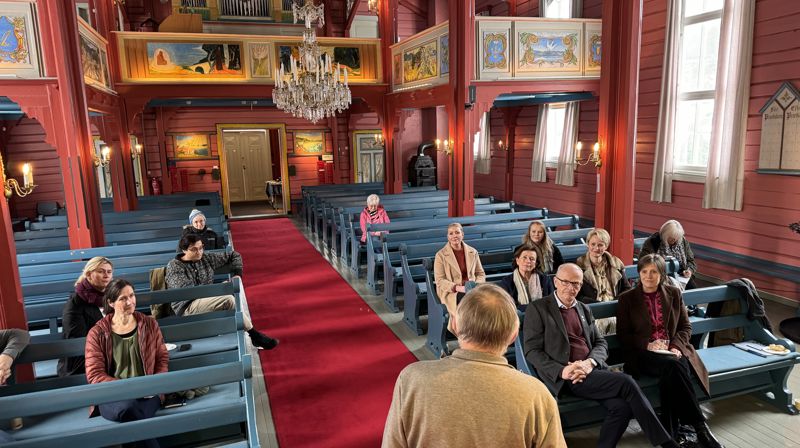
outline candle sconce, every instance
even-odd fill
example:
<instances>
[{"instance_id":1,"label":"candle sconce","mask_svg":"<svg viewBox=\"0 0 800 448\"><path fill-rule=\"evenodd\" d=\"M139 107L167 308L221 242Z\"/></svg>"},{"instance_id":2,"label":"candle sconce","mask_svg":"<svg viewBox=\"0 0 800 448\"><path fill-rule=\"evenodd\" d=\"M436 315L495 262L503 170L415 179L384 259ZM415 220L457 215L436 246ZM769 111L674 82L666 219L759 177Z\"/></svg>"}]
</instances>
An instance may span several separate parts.
<instances>
[{"instance_id":1,"label":"candle sconce","mask_svg":"<svg viewBox=\"0 0 800 448\"><path fill-rule=\"evenodd\" d=\"M498 140L497 145L497 149L502 150L508 150L508 149L507 145L502 141L504 140Z\"/></svg>"},{"instance_id":2,"label":"candle sconce","mask_svg":"<svg viewBox=\"0 0 800 448\"><path fill-rule=\"evenodd\" d=\"M23 179L23 184L21 187L16 179L10 178L6 176L5 166L1 154L0 157L0 170L3 174L5 179L3 184L5 197L9 200L15 191L19 197L24 197L31 193L37 186L33 183L33 175L30 163L25 163L22 165Z\"/></svg>"},{"instance_id":3,"label":"candle sconce","mask_svg":"<svg viewBox=\"0 0 800 448\"><path fill-rule=\"evenodd\" d=\"M142 145L137 143L134 146L131 150L131 156L133 160L137 159L142 156L143 149Z\"/></svg>"},{"instance_id":4,"label":"candle sconce","mask_svg":"<svg viewBox=\"0 0 800 448\"><path fill-rule=\"evenodd\" d=\"M384 146L384 138L382 134L383 133L378 133L374 135L374 140L375 146Z\"/></svg>"},{"instance_id":5,"label":"candle sconce","mask_svg":"<svg viewBox=\"0 0 800 448\"><path fill-rule=\"evenodd\" d=\"M602 160L600 159L599 152L600 146L599 142L595 142L592 152L588 154L585 160L581 158L582 142L578 141L576 145L576 151L575 162L580 166L585 166L592 162L595 166L595 167L600 168L602 164Z\"/></svg>"},{"instance_id":6,"label":"candle sconce","mask_svg":"<svg viewBox=\"0 0 800 448\"><path fill-rule=\"evenodd\" d=\"M367 5L370 13L378 15L379 13L379 9L378 0L368 0Z\"/></svg>"},{"instance_id":7,"label":"candle sconce","mask_svg":"<svg viewBox=\"0 0 800 448\"><path fill-rule=\"evenodd\" d=\"M439 139L435 139L435 146L437 151L443 152L449 156L451 156L453 152L453 148L454 144L451 139L447 139L443 141Z\"/></svg>"},{"instance_id":8,"label":"candle sconce","mask_svg":"<svg viewBox=\"0 0 800 448\"><path fill-rule=\"evenodd\" d=\"M110 159L111 149L109 146L104 146L101 150L101 157L97 157L96 155L93 155L93 162L96 167L104 167L102 168L108 167L110 163Z\"/></svg>"}]
</instances>

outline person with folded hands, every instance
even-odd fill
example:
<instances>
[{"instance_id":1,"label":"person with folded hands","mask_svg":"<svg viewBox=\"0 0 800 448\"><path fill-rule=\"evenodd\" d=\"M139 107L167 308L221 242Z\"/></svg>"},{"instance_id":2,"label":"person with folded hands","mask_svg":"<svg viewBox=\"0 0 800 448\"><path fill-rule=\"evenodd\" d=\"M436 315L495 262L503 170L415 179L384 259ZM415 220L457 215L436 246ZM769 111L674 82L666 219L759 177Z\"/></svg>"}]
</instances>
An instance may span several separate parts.
<instances>
[{"instance_id":1,"label":"person with folded hands","mask_svg":"<svg viewBox=\"0 0 800 448\"><path fill-rule=\"evenodd\" d=\"M485 282L485 274L477 250L463 242L463 227L458 223L451 223L447 229L447 235L448 243L435 254L434 272L437 295L446 307L450 316L454 316L458 302L468 290L477 284ZM451 329L449 323L447 329Z\"/></svg>"},{"instance_id":2,"label":"person with folded hands","mask_svg":"<svg viewBox=\"0 0 800 448\"><path fill-rule=\"evenodd\" d=\"M705 394L709 393L708 371L690 342L692 329L680 290L667 282L665 259L657 254L649 254L639 259L637 266L641 281L635 288L619 295L617 311L617 334L624 349L625 359L624 370L635 377L646 375L658 378L659 392L661 404L661 422L674 438L680 437L678 430L680 423L694 426L699 443L705 448L721 448L722 446L709 429L694 390L693 379L698 379ZM678 440L678 444L684 444L685 440Z\"/></svg>"}]
</instances>

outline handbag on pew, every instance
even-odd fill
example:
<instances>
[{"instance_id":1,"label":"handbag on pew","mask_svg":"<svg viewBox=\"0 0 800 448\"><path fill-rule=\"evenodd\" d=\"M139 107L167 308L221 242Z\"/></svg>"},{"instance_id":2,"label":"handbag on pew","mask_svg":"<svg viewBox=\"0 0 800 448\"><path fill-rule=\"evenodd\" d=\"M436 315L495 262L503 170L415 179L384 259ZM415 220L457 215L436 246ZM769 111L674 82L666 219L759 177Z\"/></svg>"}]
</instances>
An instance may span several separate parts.
<instances>
[{"instance_id":1,"label":"handbag on pew","mask_svg":"<svg viewBox=\"0 0 800 448\"><path fill-rule=\"evenodd\" d=\"M150 287L151 291L156 291L166 289L165 274L166 276L166 267L158 267L150 270ZM175 315L170 303L164 303L160 304L150 304L151 314L156 320Z\"/></svg>"}]
</instances>

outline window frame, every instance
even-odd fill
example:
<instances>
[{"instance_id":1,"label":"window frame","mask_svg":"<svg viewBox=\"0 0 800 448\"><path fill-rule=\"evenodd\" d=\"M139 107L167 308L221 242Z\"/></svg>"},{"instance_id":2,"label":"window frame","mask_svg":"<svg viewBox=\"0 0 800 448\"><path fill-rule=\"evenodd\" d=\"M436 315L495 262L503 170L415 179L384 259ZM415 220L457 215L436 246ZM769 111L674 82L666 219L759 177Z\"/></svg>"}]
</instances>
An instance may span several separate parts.
<instances>
[{"instance_id":1,"label":"window frame","mask_svg":"<svg viewBox=\"0 0 800 448\"><path fill-rule=\"evenodd\" d=\"M546 147L545 152L545 168L550 168L554 169L558 167L558 163L561 153L561 148L563 141L563 135L566 122L566 114L567 102L561 102L557 103L548 103L548 107L549 109L547 117L547 122L545 125L547 130L545 134L545 143ZM558 150L554 159L549 158L550 149L549 138L550 134L549 129L550 131L549 121L555 117L552 113L554 109L559 109L562 111L561 116L561 122L558 128L560 131Z\"/></svg>"}]
</instances>

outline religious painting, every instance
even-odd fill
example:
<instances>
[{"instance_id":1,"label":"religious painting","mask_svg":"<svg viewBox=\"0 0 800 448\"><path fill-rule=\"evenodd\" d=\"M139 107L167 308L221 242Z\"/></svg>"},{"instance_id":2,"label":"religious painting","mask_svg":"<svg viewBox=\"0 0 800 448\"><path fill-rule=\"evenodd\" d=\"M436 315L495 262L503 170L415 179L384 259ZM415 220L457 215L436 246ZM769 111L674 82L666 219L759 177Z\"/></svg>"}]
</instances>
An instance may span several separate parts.
<instances>
[{"instance_id":1,"label":"religious painting","mask_svg":"<svg viewBox=\"0 0 800 448\"><path fill-rule=\"evenodd\" d=\"M431 40L423 44L403 51L403 76L404 84L436 77L438 76L438 67L437 40Z\"/></svg>"},{"instance_id":2,"label":"religious painting","mask_svg":"<svg viewBox=\"0 0 800 448\"><path fill-rule=\"evenodd\" d=\"M349 77L362 77L361 55L359 47L340 47L324 46L320 45L320 49L322 53L330 55L331 59L334 64L339 63L342 69L346 69ZM278 46L280 62L286 72L290 72L290 57L293 56L299 60L299 46L283 45Z\"/></svg>"},{"instance_id":3,"label":"religious painting","mask_svg":"<svg viewBox=\"0 0 800 448\"><path fill-rule=\"evenodd\" d=\"M274 69L270 63L270 54L272 46L270 43L249 43L248 45L250 62L250 70L252 78L271 78L273 75L272 71Z\"/></svg>"},{"instance_id":4,"label":"religious painting","mask_svg":"<svg viewBox=\"0 0 800 448\"><path fill-rule=\"evenodd\" d=\"M220 78L239 78L244 77L241 59L241 44L237 43L207 42L147 42L148 73L155 77L207 79Z\"/></svg>"},{"instance_id":5,"label":"religious painting","mask_svg":"<svg viewBox=\"0 0 800 448\"><path fill-rule=\"evenodd\" d=\"M449 74L449 34L445 34L439 37L439 59L440 75L444 75Z\"/></svg>"},{"instance_id":6,"label":"religious painting","mask_svg":"<svg viewBox=\"0 0 800 448\"><path fill-rule=\"evenodd\" d=\"M392 64L393 72L393 84L402 84L403 80L402 75L402 68L401 53L393 54L393 60Z\"/></svg>"},{"instance_id":7,"label":"religious painting","mask_svg":"<svg viewBox=\"0 0 800 448\"><path fill-rule=\"evenodd\" d=\"M176 159L183 159L206 158L211 156L210 142L208 134L194 133L189 133L185 134L174 134L174 154Z\"/></svg>"},{"instance_id":8,"label":"religious painting","mask_svg":"<svg viewBox=\"0 0 800 448\"><path fill-rule=\"evenodd\" d=\"M601 65L602 45L601 23L586 23L585 63L584 66L587 74L599 74Z\"/></svg>"},{"instance_id":9,"label":"religious painting","mask_svg":"<svg viewBox=\"0 0 800 448\"><path fill-rule=\"evenodd\" d=\"M579 76L583 74L584 61L585 57L584 48L583 22L535 22L520 24L515 29L515 72L517 76L528 77Z\"/></svg>"},{"instance_id":10,"label":"religious painting","mask_svg":"<svg viewBox=\"0 0 800 448\"><path fill-rule=\"evenodd\" d=\"M506 33L490 32L484 32L482 37L483 69L499 69L505 71L508 67L508 55L509 51L508 40L508 36Z\"/></svg>"},{"instance_id":11,"label":"religious painting","mask_svg":"<svg viewBox=\"0 0 800 448\"><path fill-rule=\"evenodd\" d=\"M16 3L0 2L0 74L11 74L25 78L37 77L41 75L39 69L37 34L35 34L35 4L29 3Z\"/></svg>"},{"instance_id":12,"label":"religious painting","mask_svg":"<svg viewBox=\"0 0 800 448\"><path fill-rule=\"evenodd\" d=\"M325 145L324 138L324 133L320 131L294 131L294 154L300 156L318 156L323 154Z\"/></svg>"},{"instance_id":13,"label":"religious painting","mask_svg":"<svg viewBox=\"0 0 800 448\"><path fill-rule=\"evenodd\" d=\"M108 59L106 49L106 44L99 35L97 35L84 22L80 21L79 32L79 46L81 62L85 84L107 89L111 88L110 76L108 68Z\"/></svg>"}]
</instances>

